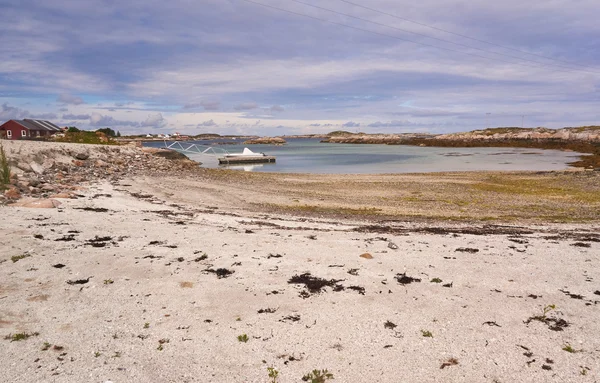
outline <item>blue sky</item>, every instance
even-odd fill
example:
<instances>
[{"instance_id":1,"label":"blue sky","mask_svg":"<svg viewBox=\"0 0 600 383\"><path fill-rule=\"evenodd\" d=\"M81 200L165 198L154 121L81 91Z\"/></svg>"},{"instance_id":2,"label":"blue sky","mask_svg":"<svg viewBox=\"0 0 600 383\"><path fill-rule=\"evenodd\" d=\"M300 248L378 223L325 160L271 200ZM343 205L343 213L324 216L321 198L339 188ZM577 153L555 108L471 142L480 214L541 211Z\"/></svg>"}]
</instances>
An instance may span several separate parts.
<instances>
[{"instance_id":1,"label":"blue sky","mask_svg":"<svg viewBox=\"0 0 600 383\"><path fill-rule=\"evenodd\" d=\"M4 0L0 2L0 122L16 118L46 118L60 125L91 129L110 127L123 133L200 133L280 135L286 134L323 133L339 129L368 132L455 132L495 126L520 126L523 118L526 126L562 127L600 124L600 23L600 2L596 0L506 0L498 3L485 0L422 0L418 2L393 0L251 0L271 7L265 7L243 0L127 0L82 1L78 0ZM309 16L280 11L273 7Z\"/></svg>"}]
</instances>

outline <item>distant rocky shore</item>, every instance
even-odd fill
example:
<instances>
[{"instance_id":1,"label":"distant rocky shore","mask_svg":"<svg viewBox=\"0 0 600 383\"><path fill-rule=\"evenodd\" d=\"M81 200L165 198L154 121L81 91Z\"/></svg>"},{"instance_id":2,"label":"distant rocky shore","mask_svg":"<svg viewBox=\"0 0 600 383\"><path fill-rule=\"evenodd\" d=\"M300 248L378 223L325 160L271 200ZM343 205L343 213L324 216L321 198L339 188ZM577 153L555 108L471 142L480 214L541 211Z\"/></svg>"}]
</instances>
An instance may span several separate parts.
<instances>
[{"instance_id":1,"label":"distant rocky shore","mask_svg":"<svg viewBox=\"0 0 600 383\"><path fill-rule=\"evenodd\" d=\"M278 137L259 137L261 138L256 138L244 141L244 144L259 144L278 145L283 145L287 143L284 138Z\"/></svg>"},{"instance_id":2,"label":"distant rocky shore","mask_svg":"<svg viewBox=\"0 0 600 383\"><path fill-rule=\"evenodd\" d=\"M568 150L588 154L570 165L587 168L600 168L600 126L588 126L590 127L566 128L556 130L544 128L497 128L460 133L434 135L430 134L366 134L362 133L352 134L338 134L330 136L320 141L330 143L361 144L410 145L441 147L521 147L562 150Z\"/></svg>"},{"instance_id":3,"label":"distant rocky shore","mask_svg":"<svg viewBox=\"0 0 600 383\"><path fill-rule=\"evenodd\" d=\"M83 183L99 180L116 181L125 176L165 173L172 174L191 171L199 168L199 163L188 159L183 155L174 151L151 148L143 148L132 146L115 146L23 141L8 141L4 140L0 142L3 146L11 167L11 182L4 194L0 192L0 204L6 203L29 207L57 207L60 203L56 199L76 197Z\"/></svg>"}]
</instances>

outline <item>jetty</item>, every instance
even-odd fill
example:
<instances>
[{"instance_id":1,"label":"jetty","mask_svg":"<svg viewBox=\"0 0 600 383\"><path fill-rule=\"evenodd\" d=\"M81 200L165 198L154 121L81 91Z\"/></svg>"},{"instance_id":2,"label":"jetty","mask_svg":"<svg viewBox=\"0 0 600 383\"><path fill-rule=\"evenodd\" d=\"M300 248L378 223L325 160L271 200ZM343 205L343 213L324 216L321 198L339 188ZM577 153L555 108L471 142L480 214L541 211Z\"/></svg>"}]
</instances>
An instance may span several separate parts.
<instances>
[{"instance_id":1,"label":"jetty","mask_svg":"<svg viewBox=\"0 0 600 383\"><path fill-rule=\"evenodd\" d=\"M219 164L223 165L238 164L267 163L276 163L276 157L267 155L263 153L256 153L245 147L242 153L238 153L226 154L225 156L218 158Z\"/></svg>"}]
</instances>

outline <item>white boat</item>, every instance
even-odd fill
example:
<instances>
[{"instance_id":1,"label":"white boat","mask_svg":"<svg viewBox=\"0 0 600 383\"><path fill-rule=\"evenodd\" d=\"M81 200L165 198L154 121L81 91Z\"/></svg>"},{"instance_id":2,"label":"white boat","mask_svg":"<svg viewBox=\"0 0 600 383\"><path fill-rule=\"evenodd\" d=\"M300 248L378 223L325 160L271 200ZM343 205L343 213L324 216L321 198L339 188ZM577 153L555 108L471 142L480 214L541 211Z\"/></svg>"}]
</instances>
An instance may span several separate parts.
<instances>
[{"instance_id":1,"label":"white boat","mask_svg":"<svg viewBox=\"0 0 600 383\"><path fill-rule=\"evenodd\" d=\"M222 164L248 163L262 163L275 162L276 158L273 156L269 156L263 153L256 153L245 147L242 153L228 153L223 157L219 158L219 163Z\"/></svg>"},{"instance_id":2,"label":"white boat","mask_svg":"<svg viewBox=\"0 0 600 383\"><path fill-rule=\"evenodd\" d=\"M247 148L243 148L245 149L241 152L243 153L229 153L224 156L227 157L232 157L245 156L243 157L252 156L259 156L257 157L267 156L263 153L257 153L253 152L249 149Z\"/></svg>"}]
</instances>

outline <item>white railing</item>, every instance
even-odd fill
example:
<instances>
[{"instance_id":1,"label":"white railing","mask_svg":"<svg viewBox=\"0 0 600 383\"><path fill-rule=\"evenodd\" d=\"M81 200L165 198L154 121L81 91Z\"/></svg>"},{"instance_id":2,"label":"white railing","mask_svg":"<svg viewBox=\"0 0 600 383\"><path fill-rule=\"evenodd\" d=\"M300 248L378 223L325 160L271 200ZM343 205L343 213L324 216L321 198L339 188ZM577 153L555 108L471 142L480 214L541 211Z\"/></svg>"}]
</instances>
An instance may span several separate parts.
<instances>
[{"instance_id":1,"label":"white railing","mask_svg":"<svg viewBox=\"0 0 600 383\"><path fill-rule=\"evenodd\" d=\"M220 156L228 155L230 153L224 149L220 148L215 148L219 150L218 153L213 146L205 145L201 145L190 143L184 143L177 141L169 142L165 140L164 142L167 149L169 149L181 152L199 154L203 155Z\"/></svg>"}]
</instances>

